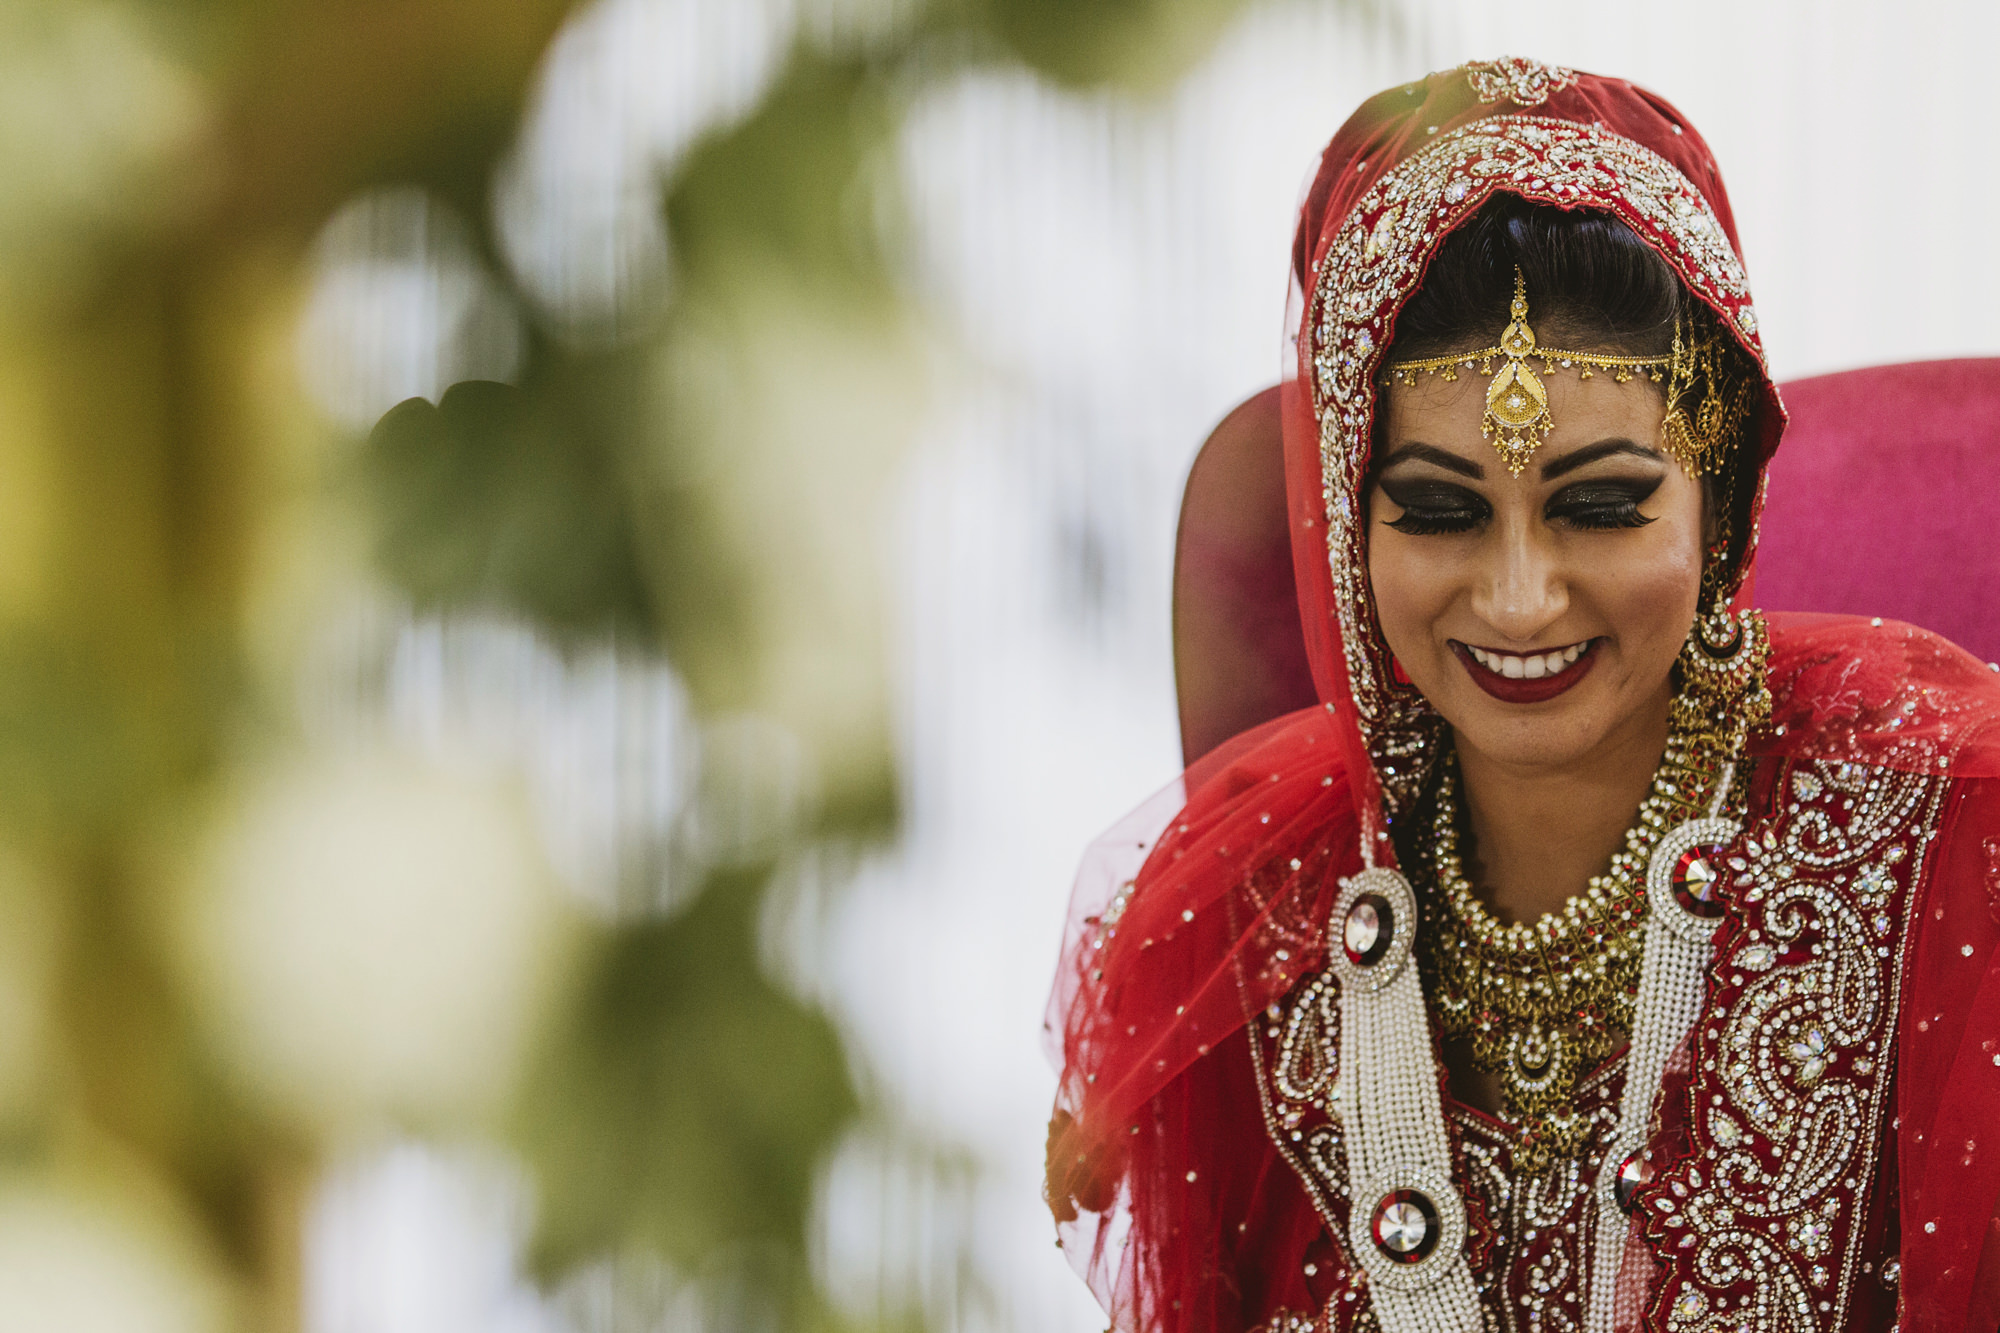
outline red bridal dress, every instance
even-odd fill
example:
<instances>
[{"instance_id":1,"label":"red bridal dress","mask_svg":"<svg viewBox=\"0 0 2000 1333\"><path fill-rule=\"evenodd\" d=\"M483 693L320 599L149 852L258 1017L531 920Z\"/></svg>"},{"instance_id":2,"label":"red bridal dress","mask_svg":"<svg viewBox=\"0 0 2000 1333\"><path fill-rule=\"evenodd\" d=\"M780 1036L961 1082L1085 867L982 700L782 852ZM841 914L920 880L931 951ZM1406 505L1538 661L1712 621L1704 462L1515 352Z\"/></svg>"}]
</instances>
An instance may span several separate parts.
<instances>
[{"instance_id":1,"label":"red bridal dress","mask_svg":"<svg viewBox=\"0 0 2000 1333\"><path fill-rule=\"evenodd\" d=\"M1727 198L1708 147L1674 107L1630 83L1512 59L1447 72L1373 97L1333 138L1303 209L1294 255L1297 354L1280 397L1293 573L1316 704L1230 738L1093 848L1080 878L1048 1021L1062 1076L1050 1131L1048 1193L1063 1245L1120 1330L1136 1333L1326 1333L1383 1326L1350 1224L1355 1209L1341 1101L1356 1072L1340 1068L1340 972L1330 954L1329 917L1346 879L1396 860L1391 824L1414 808L1437 763L1441 722L1391 668L1370 600L1359 506L1378 377L1395 316L1443 238L1495 192L1616 215L1665 258L1761 370L1764 358ZM1647 1329L1686 1333L1995 1330L2000 1311L2000 675L1940 637L1894 621L1775 613L1769 616L1771 717L1747 746L1754 775L1740 835L1716 854L1722 910L1695 1022L1668 1062L1647 1134L1648 1171L1629 1181L1629 1219L1610 1232L1590 1223L1628 1063L1617 1053L1577 1083L1574 1108L1590 1127L1575 1157L1523 1165L1516 1127L1453 1100L1433 1053L1480 1320L1496 1330ZM1786 423L1767 375L1751 441L1760 479ZM1610 1245L1616 1298L1593 1310L1590 1277ZM1755 522L1734 537L1745 586L1754 551Z\"/></svg>"}]
</instances>

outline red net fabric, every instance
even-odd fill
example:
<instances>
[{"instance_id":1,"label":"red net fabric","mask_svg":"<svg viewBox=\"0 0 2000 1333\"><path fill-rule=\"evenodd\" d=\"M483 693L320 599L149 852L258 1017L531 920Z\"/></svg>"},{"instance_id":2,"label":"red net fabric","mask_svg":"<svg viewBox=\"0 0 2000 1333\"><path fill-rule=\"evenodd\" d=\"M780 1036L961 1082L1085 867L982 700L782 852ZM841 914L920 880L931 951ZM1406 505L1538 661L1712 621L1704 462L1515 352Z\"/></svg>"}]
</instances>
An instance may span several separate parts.
<instances>
[{"instance_id":1,"label":"red net fabric","mask_svg":"<svg viewBox=\"0 0 2000 1333\"><path fill-rule=\"evenodd\" d=\"M1336 715L1320 707L1269 724L1221 748L1178 783L1101 842L1082 873L1049 1025L1064 1071L1050 1136L1048 1192L1068 1254L1122 1329L1241 1330L1252 1311L1319 1309L1326 1300L1296 1258L1329 1243L1320 1220L1264 1132L1244 1027L1325 961L1325 923L1338 880L1360 868L1353 790L1339 750ZM1753 743L1761 760L1856 763L1956 778L1919 903L1900 1049L1897 1153L1906 1329L1995 1329L2000 1318L2000 894L2000 674L1925 630L1856 617L1772 616L1774 725ZM1619 1305L1629 1316L1661 1269L1643 1243L1632 1240Z\"/></svg>"},{"instance_id":2,"label":"red net fabric","mask_svg":"<svg viewBox=\"0 0 2000 1333\"><path fill-rule=\"evenodd\" d=\"M1804 761L1856 762L1905 772L2000 778L2000 672L1937 635L1902 622L1800 613L1769 613L1773 644L1771 677L1776 705L1769 732L1753 741L1753 752Z\"/></svg>"},{"instance_id":3,"label":"red net fabric","mask_svg":"<svg viewBox=\"0 0 2000 1333\"><path fill-rule=\"evenodd\" d=\"M1098 844L1081 874L1049 1021L1064 1069L1050 1134L1048 1193L1072 1261L1126 1327L1158 1327L1147 1297L1190 1303L1216 1283L1189 1279L1233 1270L1218 1247L1231 1228L1200 1211L1217 1203L1206 1189L1162 1195L1157 1186L1209 1171L1232 1181L1258 1180L1279 1164L1259 1135L1240 1131L1260 1124L1254 1082L1238 1039L1241 1080L1180 1080L1184 1071L1239 1036L1248 1016L1276 1000L1323 961L1323 924L1338 878L1359 868L1352 794L1330 716L1314 708L1267 725L1220 748L1187 774L1185 807L1151 809ZM1204 1127L1236 1127L1228 1137L1201 1132ZM1144 861L1127 876L1128 857Z\"/></svg>"}]
</instances>

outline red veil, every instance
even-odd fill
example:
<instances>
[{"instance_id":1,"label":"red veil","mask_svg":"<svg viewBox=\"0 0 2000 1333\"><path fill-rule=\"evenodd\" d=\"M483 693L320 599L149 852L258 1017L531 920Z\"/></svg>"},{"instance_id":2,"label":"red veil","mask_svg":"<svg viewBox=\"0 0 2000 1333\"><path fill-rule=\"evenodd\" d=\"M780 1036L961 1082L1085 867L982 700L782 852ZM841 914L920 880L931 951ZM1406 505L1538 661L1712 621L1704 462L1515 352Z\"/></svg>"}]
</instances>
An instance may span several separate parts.
<instances>
[{"instance_id":1,"label":"red veil","mask_svg":"<svg viewBox=\"0 0 2000 1333\"><path fill-rule=\"evenodd\" d=\"M1332 139L1303 208L1294 253L1296 355L1282 393L1288 502L1300 611L1319 704L1228 741L1096 845L1079 880L1048 1021L1062 1073L1049 1143L1049 1197L1065 1247L1120 1329L1230 1332L1268 1325L1280 1311L1318 1312L1336 1298L1337 1242L1271 1141L1250 1063L1247 1026L1325 963L1325 923L1342 876L1395 860L1386 825L1413 800L1439 720L1390 670L1368 590L1359 506L1378 368L1399 312L1443 238L1496 191L1616 215L1667 259L1761 369L1764 359L1727 199L1709 148L1671 105L1629 83L1511 59L1441 73L1371 98ZM1772 617L1774 721L1753 745L1771 761L1846 761L1953 778L1921 891L1911 900L1890 1159L1902 1233L1873 1239L1901 1259L1899 1302L1904 1329L1994 1329L2000 1314L2000 896L2000 714L2000 677L1946 642L1913 627L1841 618ZM1768 376L1754 434L1758 480L1784 429L1784 412ZM1754 499L1734 557L1746 575L1754 552ZM1662 1252L1660 1292L1687 1276ZM1666 1327L1665 1295L1648 1309L1648 1326Z\"/></svg>"}]
</instances>

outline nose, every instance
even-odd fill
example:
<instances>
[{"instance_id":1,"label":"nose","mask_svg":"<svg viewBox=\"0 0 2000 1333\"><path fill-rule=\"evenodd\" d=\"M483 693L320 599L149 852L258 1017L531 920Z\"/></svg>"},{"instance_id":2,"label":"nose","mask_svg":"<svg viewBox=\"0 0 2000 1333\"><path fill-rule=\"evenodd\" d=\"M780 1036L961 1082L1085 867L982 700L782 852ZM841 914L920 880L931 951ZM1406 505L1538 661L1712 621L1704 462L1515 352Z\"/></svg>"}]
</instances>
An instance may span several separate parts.
<instances>
[{"instance_id":1,"label":"nose","mask_svg":"<svg viewBox=\"0 0 2000 1333\"><path fill-rule=\"evenodd\" d=\"M1503 524L1489 553L1487 564L1473 585L1472 608L1475 614L1494 628L1509 644L1532 645L1568 611L1567 581L1557 553L1542 539L1536 524Z\"/></svg>"}]
</instances>

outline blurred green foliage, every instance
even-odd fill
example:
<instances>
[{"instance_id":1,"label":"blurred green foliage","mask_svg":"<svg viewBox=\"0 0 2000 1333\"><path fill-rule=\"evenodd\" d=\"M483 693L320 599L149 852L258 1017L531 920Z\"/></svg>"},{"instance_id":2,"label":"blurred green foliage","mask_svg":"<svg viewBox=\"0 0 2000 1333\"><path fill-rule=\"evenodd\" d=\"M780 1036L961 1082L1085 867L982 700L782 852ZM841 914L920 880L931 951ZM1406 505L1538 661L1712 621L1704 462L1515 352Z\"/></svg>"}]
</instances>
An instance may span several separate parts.
<instances>
[{"instance_id":1,"label":"blurred green foliage","mask_svg":"<svg viewBox=\"0 0 2000 1333\"><path fill-rule=\"evenodd\" d=\"M659 641L638 554L631 488L620 472L620 456L592 419L588 392L536 391L474 380L452 386L437 405L415 398L395 407L374 430L363 458L368 500L377 521L377 562L425 610L489 608L519 615L567 638L590 633L628 635L649 644Z\"/></svg>"},{"instance_id":2,"label":"blurred green foliage","mask_svg":"<svg viewBox=\"0 0 2000 1333\"><path fill-rule=\"evenodd\" d=\"M540 1204L539 1262L551 1277L598 1254L651 1248L687 1272L754 1271L788 1325L829 1320L805 1259L814 1172L862 1111L839 1032L763 971L755 939L772 867L812 847L883 839L896 814L880 546L895 464L922 407L923 338L900 283L904 228L893 167L900 116L920 87L980 64L1020 61L1065 84L1161 89L1213 40L1240 0L898 0L853 41L814 36L838 21L804 22L780 71L750 114L695 145L660 189L673 260L665 297L613 343L578 343L509 275L488 214L495 176L517 135L538 61L572 8L568 0L11 0L0 15L0 467L0 820L47 938L46 1036L16 1055L0 1041L0 1127L16 1173L115 1160L134 1190L178 1202L197 1238L167 1253L209 1254L232 1296L217 1319L277 1331L296 1325L301 1210L317 1168L344 1143L278 1112L222 1067L226 1043L177 962L176 883L205 809L299 739L287 713L313 642L293 621L322 615L351 545L414 607L441 614L504 612L573 649L610 640L673 665L703 717L743 711L773 718L799 738L811 777L810 805L749 852L720 856L673 915L598 922L534 1048L515 1104L484 1129L507 1134L535 1175ZM415 185L475 223L477 248L529 325L514 384L468 383L392 410L366 442L345 439L305 403L289 351L316 231L359 190Z\"/></svg>"},{"instance_id":3,"label":"blurred green foliage","mask_svg":"<svg viewBox=\"0 0 2000 1333\"><path fill-rule=\"evenodd\" d=\"M549 1047L524 1099L521 1135L542 1180L541 1264L551 1274L637 1241L696 1271L719 1251L740 1250L754 1262L769 1255L802 1254L814 1168L858 1110L837 1034L825 1018L802 1008L762 973L755 945L754 906L764 875L739 871L719 875L690 909L667 921L642 923L609 944L565 1031L571 1036Z\"/></svg>"}]
</instances>

